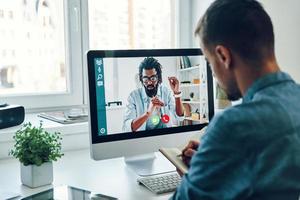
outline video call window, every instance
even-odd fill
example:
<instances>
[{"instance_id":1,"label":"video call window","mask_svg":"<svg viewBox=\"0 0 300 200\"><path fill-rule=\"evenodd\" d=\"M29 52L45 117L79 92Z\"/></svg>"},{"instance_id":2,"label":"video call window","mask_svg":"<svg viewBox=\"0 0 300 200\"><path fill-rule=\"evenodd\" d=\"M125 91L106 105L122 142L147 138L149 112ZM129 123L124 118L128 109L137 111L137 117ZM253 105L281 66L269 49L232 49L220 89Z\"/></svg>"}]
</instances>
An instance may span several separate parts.
<instances>
[{"instance_id":1,"label":"video call window","mask_svg":"<svg viewBox=\"0 0 300 200\"><path fill-rule=\"evenodd\" d=\"M175 57L170 56L168 57L141 57L119 58L94 58L94 64L97 108L98 128L98 136L133 132L132 135L141 131L175 127L208 123L208 106L206 61L203 56L187 56ZM141 123L136 123L139 119Z\"/></svg>"}]
</instances>

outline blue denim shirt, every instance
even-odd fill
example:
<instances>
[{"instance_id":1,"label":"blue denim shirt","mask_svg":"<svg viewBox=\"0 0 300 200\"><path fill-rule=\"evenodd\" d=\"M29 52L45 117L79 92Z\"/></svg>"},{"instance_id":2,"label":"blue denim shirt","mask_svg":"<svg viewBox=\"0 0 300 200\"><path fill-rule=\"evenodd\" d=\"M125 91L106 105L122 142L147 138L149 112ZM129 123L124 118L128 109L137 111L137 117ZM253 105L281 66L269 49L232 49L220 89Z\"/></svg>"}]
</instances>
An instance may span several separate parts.
<instances>
[{"instance_id":1,"label":"blue denim shirt","mask_svg":"<svg viewBox=\"0 0 300 200\"><path fill-rule=\"evenodd\" d=\"M275 200L298 200L300 193L300 86L295 83L288 74L281 72L277 72L263 77L254 82L245 95L242 104L226 109L222 114L216 115L210 123L203 138L197 152L191 161L191 166L188 173L183 178L181 184L172 198L177 199L218 200L248 199Z\"/></svg>"}]
</instances>

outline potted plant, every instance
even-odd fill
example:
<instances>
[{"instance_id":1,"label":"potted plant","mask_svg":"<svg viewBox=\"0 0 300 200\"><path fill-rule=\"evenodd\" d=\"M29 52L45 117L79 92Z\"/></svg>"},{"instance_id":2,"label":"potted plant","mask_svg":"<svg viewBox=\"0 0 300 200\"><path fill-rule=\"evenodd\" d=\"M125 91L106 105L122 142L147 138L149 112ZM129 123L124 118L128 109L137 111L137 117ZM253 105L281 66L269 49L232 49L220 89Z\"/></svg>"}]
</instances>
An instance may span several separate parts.
<instances>
[{"instance_id":1,"label":"potted plant","mask_svg":"<svg viewBox=\"0 0 300 200\"><path fill-rule=\"evenodd\" d=\"M61 152L61 148L62 144L61 141L62 139L59 132L50 133L43 129L41 121L40 124L37 128L30 123L25 123L16 133L13 137L15 141L14 148L8 153L19 160L21 164L21 181L23 184L32 188L37 187L44 185L51 184L53 180L53 168L52 161L55 161L63 156Z\"/></svg>"}]
</instances>

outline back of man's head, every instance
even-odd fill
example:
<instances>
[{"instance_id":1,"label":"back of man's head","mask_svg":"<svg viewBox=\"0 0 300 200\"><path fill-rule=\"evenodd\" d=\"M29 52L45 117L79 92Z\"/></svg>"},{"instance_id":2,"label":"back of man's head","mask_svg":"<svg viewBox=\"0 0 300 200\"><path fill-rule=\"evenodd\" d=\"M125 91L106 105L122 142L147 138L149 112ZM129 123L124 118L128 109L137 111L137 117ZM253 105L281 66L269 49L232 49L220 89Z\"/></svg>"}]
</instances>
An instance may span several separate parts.
<instances>
[{"instance_id":1,"label":"back of man's head","mask_svg":"<svg viewBox=\"0 0 300 200\"><path fill-rule=\"evenodd\" d=\"M273 26L270 18L260 3L255 0L216 0L208 9L204 15L200 20L195 31L195 35L199 36L205 47L211 50L217 45L223 45L238 55L246 62L260 64L265 60L269 58L274 58L274 39Z\"/></svg>"}]
</instances>

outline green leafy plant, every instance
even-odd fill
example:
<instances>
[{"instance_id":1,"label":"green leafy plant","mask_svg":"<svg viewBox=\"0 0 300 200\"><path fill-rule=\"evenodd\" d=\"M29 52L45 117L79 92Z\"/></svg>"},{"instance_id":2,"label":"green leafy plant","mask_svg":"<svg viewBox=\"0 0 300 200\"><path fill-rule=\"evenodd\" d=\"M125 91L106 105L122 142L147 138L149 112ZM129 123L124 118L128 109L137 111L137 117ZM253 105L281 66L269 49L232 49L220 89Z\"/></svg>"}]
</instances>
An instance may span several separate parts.
<instances>
[{"instance_id":1,"label":"green leafy plant","mask_svg":"<svg viewBox=\"0 0 300 200\"><path fill-rule=\"evenodd\" d=\"M15 141L14 148L8 153L17 159L26 166L29 165L35 165L39 166L45 162L56 161L64 155L61 152L61 148L62 144L61 141L62 139L59 132L50 133L42 128L42 121L38 127L33 126L30 122L24 124L16 133L13 137Z\"/></svg>"}]
</instances>

